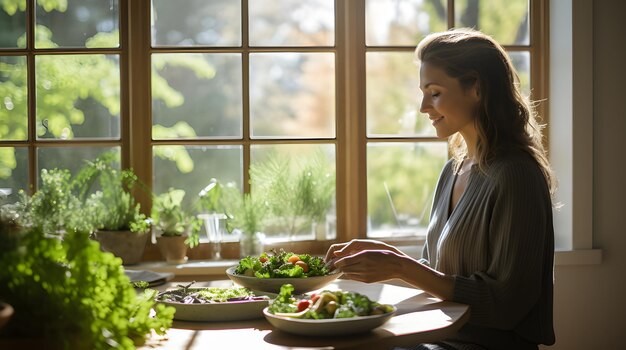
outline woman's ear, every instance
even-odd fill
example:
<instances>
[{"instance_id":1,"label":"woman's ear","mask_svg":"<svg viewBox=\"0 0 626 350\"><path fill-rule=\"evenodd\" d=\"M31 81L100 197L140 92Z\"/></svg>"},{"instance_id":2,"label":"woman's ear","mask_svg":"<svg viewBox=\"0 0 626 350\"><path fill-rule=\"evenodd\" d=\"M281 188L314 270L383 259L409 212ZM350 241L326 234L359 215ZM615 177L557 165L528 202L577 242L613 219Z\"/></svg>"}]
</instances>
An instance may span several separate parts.
<instances>
[{"instance_id":1,"label":"woman's ear","mask_svg":"<svg viewBox=\"0 0 626 350\"><path fill-rule=\"evenodd\" d=\"M477 102L479 102L481 97L480 94L480 85L478 80L476 80L470 89L470 93L472 98Z\"/></svg>"}]
</instances>

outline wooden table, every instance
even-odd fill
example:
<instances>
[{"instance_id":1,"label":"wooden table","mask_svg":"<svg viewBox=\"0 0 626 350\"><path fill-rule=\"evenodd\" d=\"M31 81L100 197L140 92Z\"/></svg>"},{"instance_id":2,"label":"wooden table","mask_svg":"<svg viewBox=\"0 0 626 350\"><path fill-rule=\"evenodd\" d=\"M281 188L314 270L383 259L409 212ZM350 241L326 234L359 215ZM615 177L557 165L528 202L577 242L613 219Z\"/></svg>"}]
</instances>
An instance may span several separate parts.
<instances>
[{"instance_id":1,"label":"wooden table","mask_svg":"<svg viewBox=\"0 0 626 350\"><path fill-rule=\"evenodd\" d=\"M263 318L248 321L226 322L194 322L174 321L173 326L163 338L152 338L140 349L227 349L232 350L251 349L390 349L396 346L409 346L424 342L431 342L446 338L451 335L469 319L469 306L462 304L442 301L416 289L389 283L381 283L367 284L359 282L340 279L322 289L338 289L358 292L366 295L371 299L383 303L395 305L398 309L396 315L383 325L370 332L356 335L331 337L308 337L290 334L275 329ZM221 287L233 286L231 281L221 280L194 284L194 287L214 286ZM164 290L179 283L170 283L157 289Z\"/></svg>"}]
</instances>

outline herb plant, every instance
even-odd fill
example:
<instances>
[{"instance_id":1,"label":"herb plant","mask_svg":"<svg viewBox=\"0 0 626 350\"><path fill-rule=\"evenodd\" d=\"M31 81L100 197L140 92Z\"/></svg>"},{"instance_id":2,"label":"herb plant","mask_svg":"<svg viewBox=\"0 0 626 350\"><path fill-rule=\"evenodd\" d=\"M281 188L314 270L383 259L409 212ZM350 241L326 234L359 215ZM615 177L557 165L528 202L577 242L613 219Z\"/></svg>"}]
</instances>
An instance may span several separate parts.
<instances>
[{"instance_id":1,"label":"herb plant","mask_svg":"<svg viewBox=\"0 0 626 350\"><path fill-rule=\"evenodd\" d=\"M17 241L12 237L12 244L1 244L0 263L0 298L11 304L16 310L11 321L3 331L2 337L38 338L50 346L68 349L134 349L136 345L142 344L147 336L153 331L161 335L171 326L174 309L155 303L156 291L148 289L137 294L124 272L120 259L100 251L98 243L89 239L86 232L67 230L62 240L54 235L47 235L39 226L20 232ZM0 242L8 238L7 231L0 231ZM152 309L156 312L155 316L149 316Z\"/></svg>"},{"instance_id":2,"label":"herb plant","mask_svg":"<svg viewBox=\"0 0 626 350\"><path fill-rule=\"evenodd\" d=\"M113 231L119 231L146 232L150 226L149 220L140 210L140 205L133 197L132 192L135 188L142 187L137 177L131 169L120 170L115 168L115 153L106 153L102 156L88 163L78 174L76 180L80 198L85 200L86 204L90 209L91 217L98 230Z\"/></svg>"},{"instance_id":3,"label":"herb plant","mask_svg":"<svg viewBox=\"0 0 626 350\"><path fill-rule=\"evenodd\" d=\"M14 210L18 213L20 224L27 227L33 227L52 234L57 234L69 229L89 232L93 230L93 224L89 217L89 210L74 193L75 184L68 169L54 169L50 170L42 169L41 174L41 184L37 192L29 197L24 192L20 192L20 201L14 205Z\"/></svg>"},{"instance_id":4,"label":"herb plant","mask_svg":"<svg viewBox=\"0 0 626 350\"><path fill-rule=\"evenodd\" d=\"M280 156L275 152L269 155L267 159L262 162L250 166L250 177L253 193L262 196L267 203L271 219L278 224L279 228L291 236L311 228L312 223L317 223L323 221L328 211L332 207L335 189L335 178L325 154L318 152L312 157L301 160L298 164L292 164L290 158Z\"/></svg>"},{"instance_id":5,"label":"herb plant","mask_svg":"<svg viewBox=\"0 0 626 350\"><path fill-rule=\"evenodd\" d=\"M151 216L155 229L161 232L161 235L166 237L187 235L188 237L185 243L192 247L198 245L199 241L199 231L201 227L200 220L189 214L183 209L182 204L185 194L185 190L170 188L168 191L156 197L153 202Z\"/></svg>"}]
</instances>

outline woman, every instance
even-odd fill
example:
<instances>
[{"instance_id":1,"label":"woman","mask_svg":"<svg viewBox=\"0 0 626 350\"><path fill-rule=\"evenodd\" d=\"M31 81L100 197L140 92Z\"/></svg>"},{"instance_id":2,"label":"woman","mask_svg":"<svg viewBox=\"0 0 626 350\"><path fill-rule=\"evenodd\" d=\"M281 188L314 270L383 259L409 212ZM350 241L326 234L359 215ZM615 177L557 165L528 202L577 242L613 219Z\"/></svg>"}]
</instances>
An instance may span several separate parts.
<instances>
[{"instance_id":1,"label":"woman","mask_svg":"<svg viewBox=\"0 0 626 350\"><path fill-rule=\"evenodd\" d=\"M555 181L541 142L541 132L531 106L521 95L517 75L504 49L490 37L474 30L461 29L428 35L417 47L416 55L420 64L420 87L424 95L420 111L427 114L440 138L449 138L453 157L442 170L436 190L422 259L418 261L387 244L371 240L357 240L331 246L325 257L330 265L344 272L344 277L369 283L398 278L439 298L471 305L470 320L451 338L436 344L420 344L415 349L537 349L539 344L553 344L555 340L552 321L554 239L551 198L555 190Z\"/></svg>"}]
</instances>

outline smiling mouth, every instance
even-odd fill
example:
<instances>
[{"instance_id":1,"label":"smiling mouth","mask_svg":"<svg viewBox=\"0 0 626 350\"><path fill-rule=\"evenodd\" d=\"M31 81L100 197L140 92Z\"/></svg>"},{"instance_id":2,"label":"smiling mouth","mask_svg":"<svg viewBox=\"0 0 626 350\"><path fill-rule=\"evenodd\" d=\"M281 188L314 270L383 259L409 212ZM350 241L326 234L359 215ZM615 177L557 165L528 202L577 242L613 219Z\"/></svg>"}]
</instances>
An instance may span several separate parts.
<instances>
[{"instance_id":1,"label":"smiling mouth","mask_svg":"<svg viewBox=\"0 0 626 350\"><path fill-rule=\"evenodd\" d=\"M440 122L440 121L445 118L442 116L438 117L432 117L428 118L432 121L432 124L433 126Z\"/></svg>"}]
</instances>

